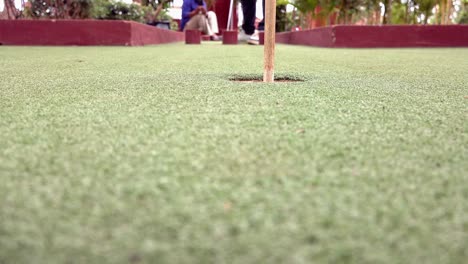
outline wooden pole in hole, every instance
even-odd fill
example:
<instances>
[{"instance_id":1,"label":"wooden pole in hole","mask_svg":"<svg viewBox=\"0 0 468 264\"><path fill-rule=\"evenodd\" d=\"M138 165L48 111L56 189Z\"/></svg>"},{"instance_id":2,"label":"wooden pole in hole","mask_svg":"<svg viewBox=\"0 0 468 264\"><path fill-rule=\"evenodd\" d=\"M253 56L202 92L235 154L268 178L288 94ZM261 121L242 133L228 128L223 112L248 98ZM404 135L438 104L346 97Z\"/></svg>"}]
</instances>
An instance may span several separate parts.
<instances>
[{"instance_id":1,"label":"wooden pole in hole","mask_svg":"<svg viewBox=\"0 0 468 264\"><path fill-rule=\"evenodd\" d=\"M275 45L275 29L276 7L276 0L265 0L265 21L264 44L264 70L263 81L269 83L274 82L274 67Z\"/></svg>"}]
</instances>

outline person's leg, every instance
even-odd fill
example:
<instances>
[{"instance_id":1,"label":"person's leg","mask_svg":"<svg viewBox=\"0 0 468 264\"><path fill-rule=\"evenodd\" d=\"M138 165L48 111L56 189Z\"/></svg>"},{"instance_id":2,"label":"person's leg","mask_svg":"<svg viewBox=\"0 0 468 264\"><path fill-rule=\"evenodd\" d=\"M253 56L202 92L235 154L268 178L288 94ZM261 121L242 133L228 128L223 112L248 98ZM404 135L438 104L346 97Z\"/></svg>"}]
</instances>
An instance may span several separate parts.
<instances>
[{"instance_id":1,"label":"person's leg","mask_svg":"<svg viewBox=\"0 0 468 264\"><path fill-rule=\"evenodd\" d=\"M184 28L184 30L201 30L199 26L200 25L200 21L201 17L200 15L196 15L191 18L190 19L186 24Z\"/></svg>"},{"instance_id":2,"label":"person's leg","mask_svg":"<svg viewBox=\"0 0 468 264\"><path fill-rule=\"evenodd\" d=\"M241 0L242 8L243 12L244 20L242 27L242 28L247 35L251 35L254 33L255 29L255 24L256 4L256 0Z\"/></svg>"},{"instance_id":3,"label":"person's leg","mask_svg":"<svg viewBox=\"0 0 468 264\"><path fill-rule=\"evenodd\" d=\"M217 22L217 18L216 14L212 11L210 11L207 13L208 17L208 24L211 29L211 30L213 34L209 34L212 35L218 33L219 33L218 23Z\"/></svg>"},{"instance_id":4,"label":"person's leg","mask_svg":"<svg viewBox=\"0 0 468 264\"><path fill-rule=\"evenodd\" d=\"M208 18L207 19L205 15L203 20L202 23L204 24L200 26L202 26L202 30L200 30L204 33L203 34L210 36L214 35L214 32L212 30L211 26L210 26Z\"/></svg>"},{"instance_id":5,"label":"person's leg","mask_svg":"<svg viewBox=\"0 0 468 264\"><path fill-rule=\"evenodd\" d=\"M262 0L262 6L263 18L260 22L257 29L260 31L264 31L264 27L265 15L265 0Z\"/></svg>"},{"instance_id":6,"label":"person's leg","mask_svg":"<svg viewBox=\"0 0 468 264\"><path fill-rule=\"evenodd\" d=\"M197 14L190 19L185 26L184 30L198 30L205 34L210 35L212 35L213 34L208 24L208 21L205 15L199 14Z\"/></svg>"},{"instance_id":7,"label":"person's leg","mask_svg":"<svg viewBox=\"0 0 468 264\"><path fill-rule=\"evenodd\" d=\"M259 45L259 31L264 31L265 10L265 0L262 0L262 6L263 18L259 24L258 25L257 30L255 30L254 34L250 35L249 39L247 41L248 44L253 45Z\"/></svg>"}]
</instances>

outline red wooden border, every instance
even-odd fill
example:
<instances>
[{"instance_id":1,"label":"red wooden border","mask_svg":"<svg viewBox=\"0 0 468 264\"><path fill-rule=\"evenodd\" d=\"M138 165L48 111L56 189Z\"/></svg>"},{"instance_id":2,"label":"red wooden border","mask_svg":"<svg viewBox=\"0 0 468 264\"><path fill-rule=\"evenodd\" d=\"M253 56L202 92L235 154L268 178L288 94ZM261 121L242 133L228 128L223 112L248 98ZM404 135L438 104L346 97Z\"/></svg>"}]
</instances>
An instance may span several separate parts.
<instances>
[{"instance_id":1,"label":"red wooden border","mask_svg":"<svg viewBox=\"0 0 468 264\"><path fill-rule=\"evenodd\" d=\"M157 44L184 41L184 34L181 32L170 31L130 21L104 20L0 20L0 44L7 45L82 45L86 46L93 45L121 45L135 46L153 44Z\"/></svg>"},{"instance_id":2,"label":"red wooden border","mask_svg":"<svg viewBox=\"0 0 468 264\"><path fill-rule=\"evenodd\" d=\"M278 43L324 47L352 48L417 47L468 47L468 25L418 26L407 25L401 26L338 26L324 27L310 30L293 32L278 33L276 38Z\"/></svg>"},{"instance_id":3,"label":"red wooden border","mask_svg":"<svg viewBox=\"0 0 468 264\"><path fill-rule=\"evenodd\" d=\"M131 21L89 20L0 20L0 44L7 45L124 45L135 46L153 44L158 44L184 41L184 33L160 29ZM324 27L305 31L278 33L275 42L288 44L327 47L371 48L378 47L468 47L468 25L447 25L445 26L338 26Z\"/></svg>"}]
</instances>

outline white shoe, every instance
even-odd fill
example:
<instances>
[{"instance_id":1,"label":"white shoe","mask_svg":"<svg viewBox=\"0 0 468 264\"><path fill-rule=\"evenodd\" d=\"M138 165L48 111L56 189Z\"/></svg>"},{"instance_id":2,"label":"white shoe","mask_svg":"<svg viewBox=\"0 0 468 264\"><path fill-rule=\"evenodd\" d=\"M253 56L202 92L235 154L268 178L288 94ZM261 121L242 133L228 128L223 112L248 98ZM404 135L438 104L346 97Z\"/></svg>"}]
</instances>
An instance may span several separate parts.
<instances>
[{"instance_id":1,"label":"white shoe","mask_svg":"<svg viewBox=\"0 0 468 264\"><path fill-rule=\"evenodd\" d=\"M220 37L215 34L211 36L210 35L210 40L213 41L219 41L222 39Z\"/></svg>"},{"instance_id":2,"label":"white shoe","mask_svg":"<svg viewBox=\"0 0 468 264\"><path fill-rule=\"evenodd\" d=\"M250 35L246 34L244 30L242 28L239 30L238 37L238 42L247 42L250 38L253 35Z\"/></svg>"},{"instance_id":3,"label":"white shoe","mask_svg":"<svg viewBox=\"0 0 468 264\"><path fill-rule=\"evenodd\" d=\"M254 33L254 35L253 33L247 41L248 44L253 45L259 45L259 33L256 29Z\"/></svg>"}]
</instances>

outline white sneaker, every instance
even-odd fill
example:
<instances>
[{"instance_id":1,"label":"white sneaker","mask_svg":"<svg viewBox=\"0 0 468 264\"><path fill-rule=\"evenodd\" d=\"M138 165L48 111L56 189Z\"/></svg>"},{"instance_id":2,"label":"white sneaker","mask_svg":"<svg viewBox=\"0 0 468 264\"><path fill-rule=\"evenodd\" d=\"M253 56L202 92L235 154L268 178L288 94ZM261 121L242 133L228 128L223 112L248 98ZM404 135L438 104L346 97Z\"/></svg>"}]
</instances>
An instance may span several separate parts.
<instances>
[{"instance_id":1,"label":"white sneaker","mask_svg":"<svg viewBox=\"0 0 468 264\"><path fill-rule=\"evenodd\" d=\"M259 45L259 33L256 29L254 33L254 35L253 33L247 41L248 44L253 45Z\"/></svg>"},{"instance_id":2,"label":"white sneaker","mask_svg":"<svg viewBox=\"0 0 468 264\"><path fill-rule=\"evenodd\" d=\"M247 42L250 38L253 35L250 35L246 34L244 30L241 27L238 34L238 42Z\"/></svg>"}]
</instances>

